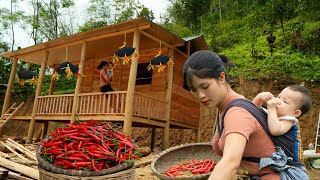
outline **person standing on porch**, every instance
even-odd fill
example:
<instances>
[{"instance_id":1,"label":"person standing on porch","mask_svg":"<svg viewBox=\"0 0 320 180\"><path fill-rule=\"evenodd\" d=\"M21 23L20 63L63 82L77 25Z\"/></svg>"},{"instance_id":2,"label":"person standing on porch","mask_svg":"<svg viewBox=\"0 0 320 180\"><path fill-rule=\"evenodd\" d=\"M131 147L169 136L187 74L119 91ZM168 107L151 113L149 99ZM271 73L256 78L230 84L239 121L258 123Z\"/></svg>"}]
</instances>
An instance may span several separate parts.
<instances>
[{"instance_id":1,"label":"person standing on porch","mask_svg":"<svg viewBox=\"0 0 320 180\"><path fill-rule=\"evenodd\" d=\"M105 61L101 61L99 65L98 64L98 68L100 71L100 92L105 92L114 91L111 86L110 84L111 82L111 77L109 77L107 73L109 65L109 63Z\"/></svg>"},{"instance_id":2,"label":"person standing on porch","mask_svg":"<svg viewBox=\"0 0 320 180\"><path fill-rule=\"evenodd\" d=\"M109 92L114 91L111 86L110 83L111 85L112 76L111 78L108 74L109 64L107 61L101 61L99 65L98 64L98 68L100 71L100 92L104 93L105 92ZM113 113L114 111L114 104L113 95L106 95L107 99L107 103L108 102L108 98L111 98L111 111L109 112L107 108L106 112L109 113ZM104 109L103 111L105 111Z\"/></svg>"}]
</instances>

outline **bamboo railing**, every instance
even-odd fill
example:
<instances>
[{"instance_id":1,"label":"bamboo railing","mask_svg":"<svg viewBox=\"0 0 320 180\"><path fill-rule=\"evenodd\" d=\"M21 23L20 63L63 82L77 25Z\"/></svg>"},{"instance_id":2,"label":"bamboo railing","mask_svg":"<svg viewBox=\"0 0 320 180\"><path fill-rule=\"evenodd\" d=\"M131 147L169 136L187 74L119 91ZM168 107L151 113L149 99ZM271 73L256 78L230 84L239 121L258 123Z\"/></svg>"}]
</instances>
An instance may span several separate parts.
<instances>
[{"instance_id":1,"label":"bamboo railing","mask_svg":"<svg viewBox=\"0 0 320 180\"><path fill-rule=\"evenodd\" d=\"M126 95L126 91L113 91L115 92L99 93L90 93L80 94L79 97L78 109L77 113L78 115L99 114L124 114L125 104Z\"/></svg>"},{"instance_id":2,"label":"bamboo railing","mask_svg":"<svg viewBox=\"0 0 320 180\"><path fill-rule=\"evenodd\" d=\"M155 119L160 120L165 120L165 106L166 102L164 100L158 99L157 98L142 94L142 93L135 92L134 105L133 114L139 116L147 118Z\"/></svg>"},{"instance_id":3,"label":"bamboo railing","mask_svg":"<svg viewBox=\"0 0 320 180\"><path fill-rule=\"evenodd\" d=\"M60 115L66 115L71 114L72 108L74 94L65 94L63 95L56 95L40 96L36 97L38 98L38 104L36 114L41 115L46 115L44 114L53 115L51 114Z\"/></svg>"},{"instance_id":4,"label":"bamboo railing","mask_svg":"<svg viewBox=\"0 0 320 180\"><path fill-rule=\"evenodd\" d=\"M114 91L114 92L100 93L102 92L92 93L84 93L78 95L78 100L77 115L104 115L108 114L119 115L124 115L125 111L125 107L127 91ZM74 94L66 94L62 95L58 95L38 96L38 107L35 115L71 115L73 102ZM145 118L160 120L164 121L165 117L165 101L141 93L135 92L133 112L133 115Z\"/></svg>"}]
</instances>

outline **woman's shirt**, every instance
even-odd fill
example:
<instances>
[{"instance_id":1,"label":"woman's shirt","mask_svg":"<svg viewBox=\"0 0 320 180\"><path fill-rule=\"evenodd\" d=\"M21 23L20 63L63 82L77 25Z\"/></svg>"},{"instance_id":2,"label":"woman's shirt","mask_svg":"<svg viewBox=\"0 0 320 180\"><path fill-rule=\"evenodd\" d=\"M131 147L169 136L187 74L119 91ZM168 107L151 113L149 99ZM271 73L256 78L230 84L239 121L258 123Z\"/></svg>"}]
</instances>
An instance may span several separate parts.
<instances>
[{"instance_id":1,"label":"woman's shirt","mask_svg":"<svg viewBox=\"0 0 320 180\"><path fill-rule=\"evenodd\" d=\"M105 78L103 77L106 76L107 76L107 72L106 71L102 69L101 71L100 69L100 86L104 86L109 84Z\"/></svg>"},{"instance_id":2,"label":"woman's shirt","mask_svg":"<svg viewBox=\"0 0 320 180\"><path fill-rule=\"evenodd\" d=\"M272 153L276 150L274 145L272 141L256 119L247 111L245 109L238 107L233 107L229 109L224 118L224 129L221 137L219 140L218 131L216 131L213 141L213 149L218 155L222 155L224 147L225 141L226 136L231 133L237 133L243 135L247 139L247 143L242 157L270 157ZM239 170L248 170L250 175L258 175L269 174L262 177L261 176L261 180L265 179L272 180L280 180L279 175L275 171L268 167L265 168L259 171L259 164L243 160L242 160L240 165ZM223 109L233 100L237 98L243 98L243 96L237 94L233 96L226 100L224 104ZM222 111L218 114L222 115ZM220 117L220 123L221 121L221 116Z\"/></svg>"}]
</instances>

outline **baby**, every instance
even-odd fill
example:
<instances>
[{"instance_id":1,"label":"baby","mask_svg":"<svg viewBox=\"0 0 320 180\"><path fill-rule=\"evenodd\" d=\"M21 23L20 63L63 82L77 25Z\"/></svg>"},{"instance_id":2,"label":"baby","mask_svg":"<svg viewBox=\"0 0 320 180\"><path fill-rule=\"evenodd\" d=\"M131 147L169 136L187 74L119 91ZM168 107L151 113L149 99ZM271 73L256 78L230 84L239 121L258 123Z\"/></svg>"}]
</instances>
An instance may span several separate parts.
<instances>
[{"instance_id":1,"label":"baby","mask_svg":"<svg viewBox=\"0 0 320 180\"><path fill-rule=\"evenodd\" d=\"M253 103L259 107L262 107L263 102L267 102L268 125L270 132L273 136L279 136L284 134L290 130L292 126L296 125L298 122L298 118L310 110L312 102L311 96L308 90L303 86L296 85L294 86L290 86L282 90L282 91L276 98L269 92L264 92L260 93L253 99Z\"/></svg>"}]
</instances>

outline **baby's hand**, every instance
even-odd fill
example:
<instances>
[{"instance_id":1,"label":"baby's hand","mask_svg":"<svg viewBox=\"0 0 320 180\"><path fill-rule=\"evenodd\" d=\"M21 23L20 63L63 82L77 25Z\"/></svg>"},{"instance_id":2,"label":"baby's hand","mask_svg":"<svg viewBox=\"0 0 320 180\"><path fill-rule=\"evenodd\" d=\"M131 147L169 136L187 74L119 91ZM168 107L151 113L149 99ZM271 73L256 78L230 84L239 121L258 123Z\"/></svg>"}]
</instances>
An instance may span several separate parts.
<instances>
[{"instance_id":1,"label":"baby's hand","mask_svg":"<svg viewBox=\"0 0 320 180\"><path fill-rule=\"evenodd\" d=\"M277 107L277 98L272 98L271 100L267 101L267 108L268 110L273 109L275 109L276 111Z\"/></svg>"},{"instance_id":2,"label":"baby's hand","mask_svg":"<svg viewBox=\"0 0 320 180\"><path fill-rule=\"evenodd\" d=\"M265 102L266 102L274 98L273 94L269 92L263 92L258 94L259 99L260 99Z\"/></svg>"}]
</instances>

